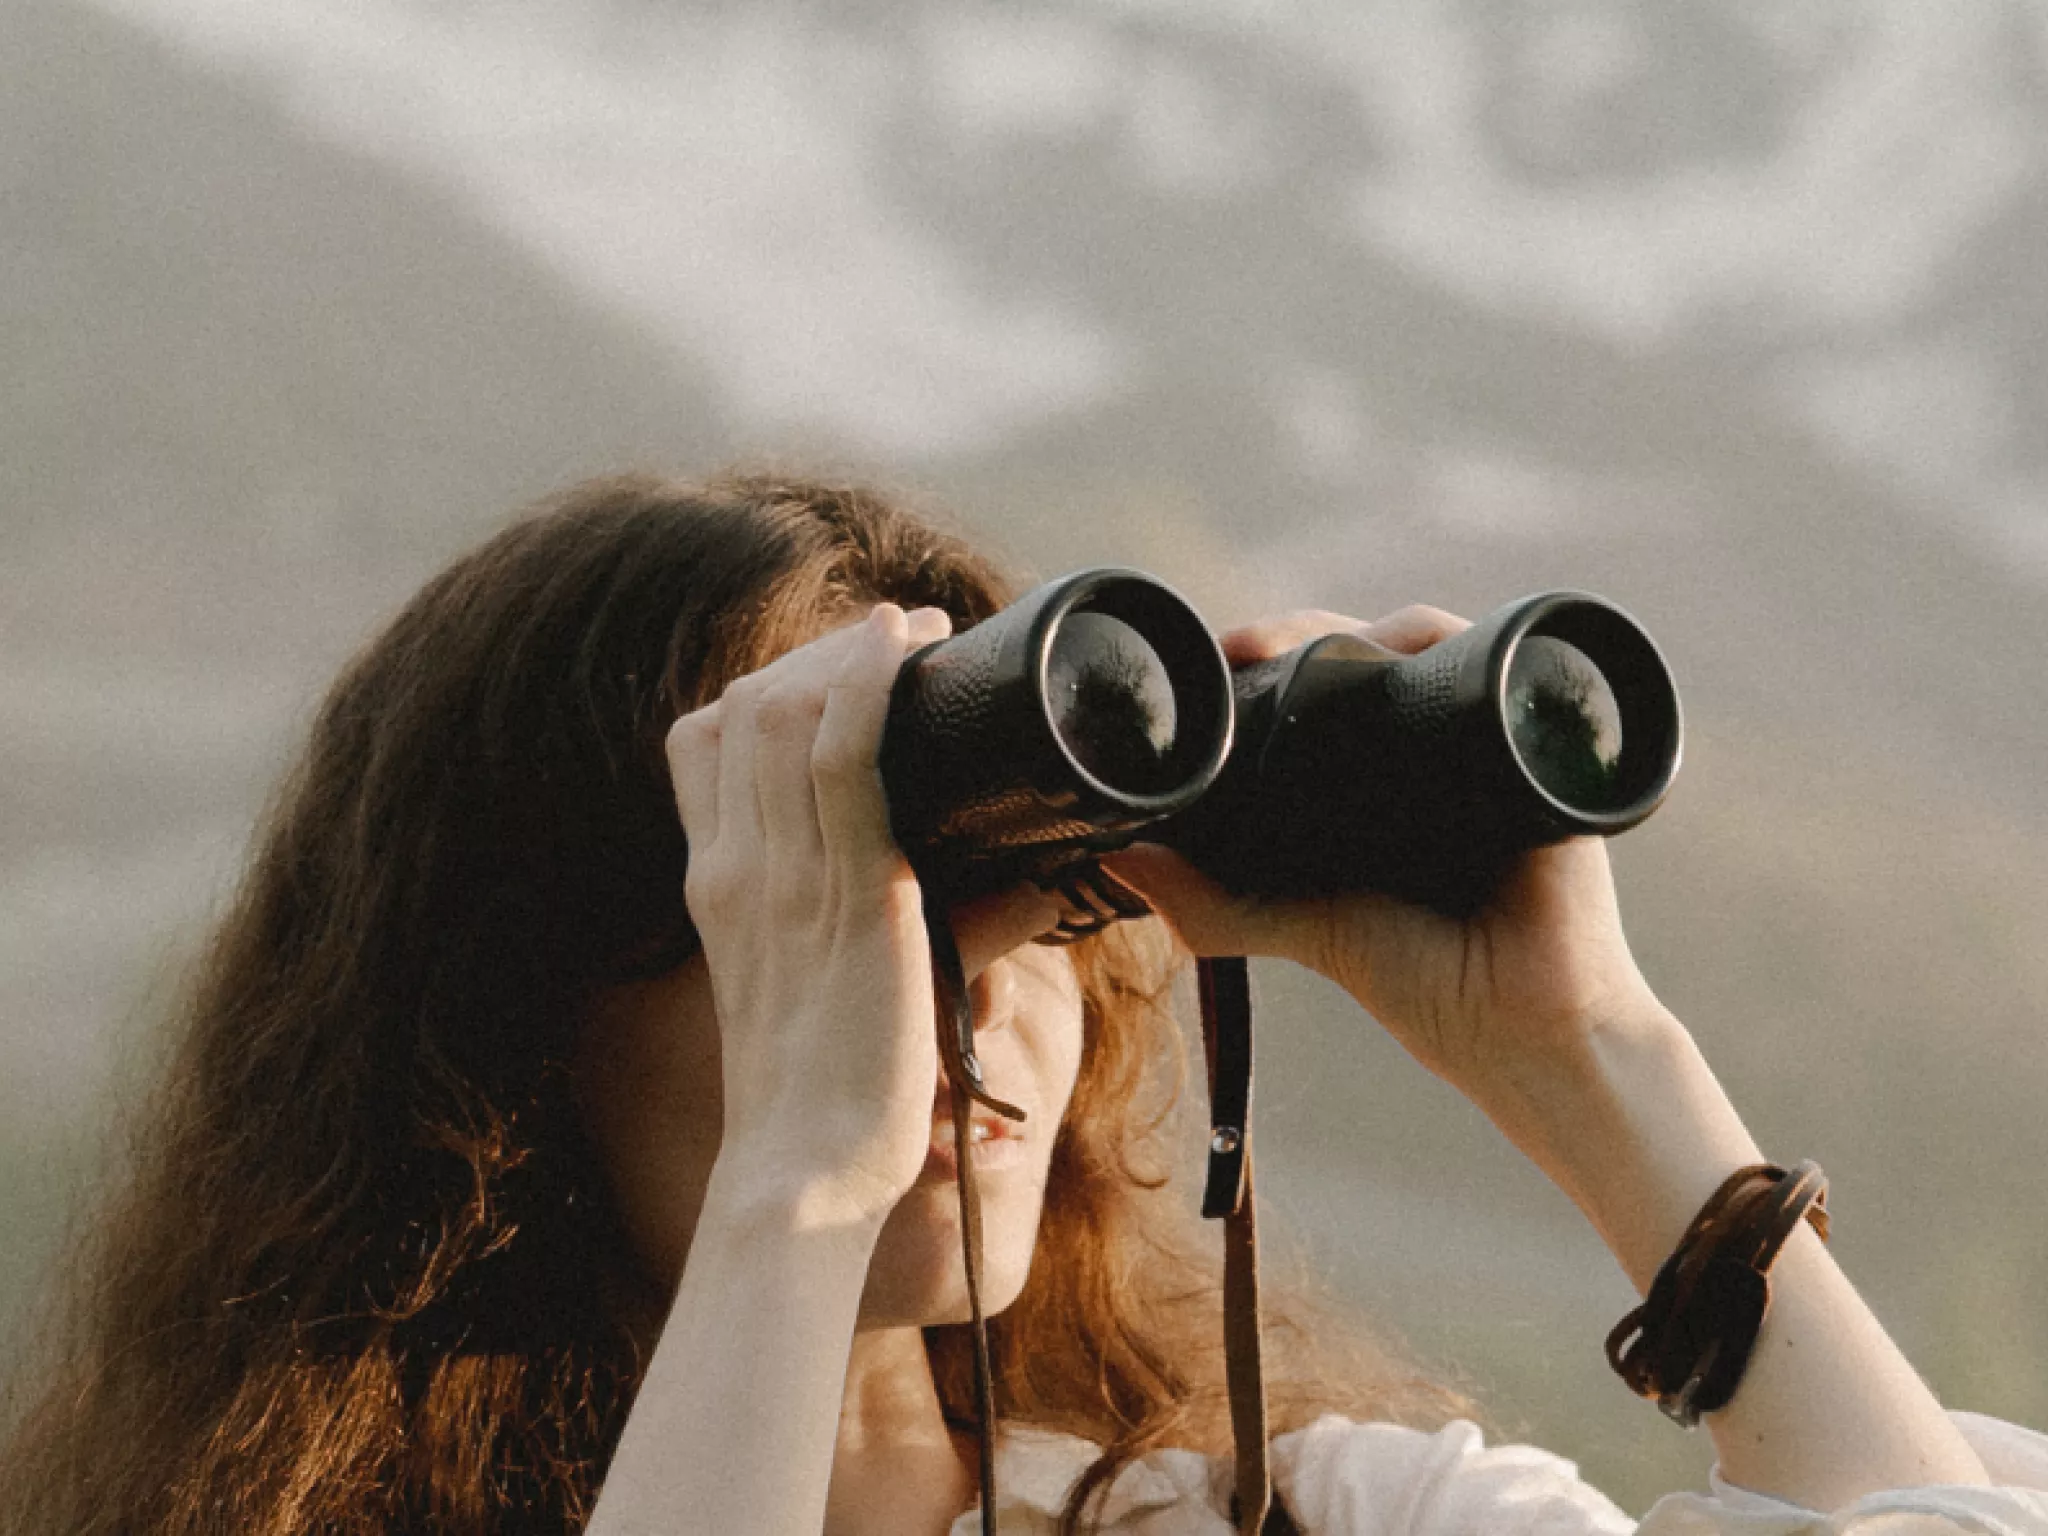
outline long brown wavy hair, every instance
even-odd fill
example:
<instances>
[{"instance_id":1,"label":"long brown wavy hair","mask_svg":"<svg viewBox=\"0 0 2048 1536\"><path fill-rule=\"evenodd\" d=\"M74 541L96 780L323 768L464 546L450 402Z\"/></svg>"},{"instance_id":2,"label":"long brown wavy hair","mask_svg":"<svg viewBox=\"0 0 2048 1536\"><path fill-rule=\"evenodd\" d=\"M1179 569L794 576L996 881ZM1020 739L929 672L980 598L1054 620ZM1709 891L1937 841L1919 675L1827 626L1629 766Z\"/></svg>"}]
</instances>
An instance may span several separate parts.
<instances>
[{"instance_id":1,"label":"long brown wavy hair","mask_svg":"<svg viewBox=\"0 0 2048 1536\"><path fill-rule=\"evenodd\" d=\"M128 1164L75 1254L32 1391L20 1391L0 1464L0 1531L17 1534L577 1531L588 1520L644 1363L622 1318L635 1267L569 1088L572 1035L597 989L679 963L695 945L683 901L685 848L661 745L669 722L768 660L877 601L944 607L962 628L1000 609L1017 586L964 541L869 490L769 476L732 477L701 487L633 476L585 483L521 519L431 581L338 678L262 824L247 873L183 992L168 1069L131 1137ZM1169 993L1180 953L1157 921L1121 925L1070 950L1084 987L1084 1063L1054 1155L1037 1251L1023 1296L991 1324L1003 1418L1075 1432L1104 1447L1063 1512L1070 1533L1127 1460L1168 1443L1227 1455L1218 1250L1170 1176L1185 1056ZM1400 1361L1308 1295L1268 1297L1275 1432L1329 1410L1432 1427L1474 1411L1468 1399ZM925 1330L934 1375L949 1418L973 1419L966 1330Z\"/></svg>"}]
</instances>

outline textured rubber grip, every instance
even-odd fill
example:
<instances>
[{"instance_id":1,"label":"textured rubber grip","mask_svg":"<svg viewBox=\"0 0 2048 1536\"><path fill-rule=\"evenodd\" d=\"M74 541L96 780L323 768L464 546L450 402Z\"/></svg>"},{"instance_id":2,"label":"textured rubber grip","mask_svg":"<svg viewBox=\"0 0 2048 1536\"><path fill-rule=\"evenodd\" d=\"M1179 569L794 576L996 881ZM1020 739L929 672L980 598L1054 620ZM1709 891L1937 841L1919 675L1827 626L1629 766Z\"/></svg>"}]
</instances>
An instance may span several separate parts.
<instances>
[{"instance_id":1,"label":"textured rubber grip","mask_svg":"<svg viewBox=\"0 0 2048 1536\"><path fill-rule=\"evenodd\" d=\"M1384 685L1387 710L1386 725L1397 733L1417 739L1434 739L1449 735L1459 720L1458 682L1468 649L1452 638L1388 669Z\"/></svg>"}]
</instances>

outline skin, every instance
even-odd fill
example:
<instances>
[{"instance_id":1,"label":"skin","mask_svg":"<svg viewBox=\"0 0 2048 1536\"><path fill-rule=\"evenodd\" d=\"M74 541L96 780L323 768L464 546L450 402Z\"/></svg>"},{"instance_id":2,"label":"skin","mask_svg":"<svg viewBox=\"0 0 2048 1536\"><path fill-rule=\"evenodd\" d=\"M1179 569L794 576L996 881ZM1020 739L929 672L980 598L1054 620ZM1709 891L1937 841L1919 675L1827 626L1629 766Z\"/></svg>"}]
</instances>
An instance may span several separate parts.
<instances>
[{"instance_id":1,"label":"skin","mask_svg":"<svg viewBox=\"0 0 2048 1536\"><path fill-rule=\"evenodd\" d=\"M976 1448L972 1436L945 1426L924 1353L921 1327L969 1319L956 1184L947 1172L927 1168L890 1208L873 1247L850 1346L826 1515L826 1530L886 1529L906 1502L958 1511L973 1502ZM614 991L603 1000L583 1033L578 1078L587 1103L603 1108L590 1119L652 1291L671 1296L680 1279L723 1141L724 1114L720 1030L708 963L701 955L668 976ZM975 1002L978 1050L990 1091L1025 1110L1029 1118L1009 1131L1023 1155L1018 1165L981 1172L984 1309L993 1316L1022 1292L1032 1258L1054 1136L1079 1071L1082 1038L1081 999L1072 967L1063 951L1023 942L1053 926L1058 909L1033 890L995 897L955 911L952 918ZM951 1100L942 1068L927 1098L943 1109ZM660 1330L657 1314L638 1320L650 1349Z\"/></svg>"},{"instance_id":2,"label":"skin","mask_svg":"<svg viewBox=\"0 0 2048 1536\"><path fill-rule=\"evenodd\" d=\"M693 851L686 896L706 943L703 958L669 978L608 996L593 1016L578 1067L586 1109L646 1269L675 1298L665 1318L649 1320L654 1355L589 1529L597 1536L677 1530L943 1533L974 1501L971 1450L943 1424L917 1328L966 1317L952 1185L921 1180L940 1078L926 941L914 878L890 839L874 762L890 683L904 655L948 631L944 614L879 606L866 619L790 653L677 723L668 741L679 811ZM1576 1202L1641 1292L1710 1191L1735 1167L1764 1159L1681 1025L1660 1005L1628 954L1603 844L1584 839L1532 853L1485 912L1462 924L1367 893L1298 904L1235 902L1165 848L1138 846L1105 862L1148 896L1195 953L1275 955L1309 966L1342 985L1426 1067L1463 1092ZM1740 1393L1707 1422L1730 1481L1822 1510L1879 1487L1985 1480L1979 1463L1811 1232L1801 1228L1773 1270L1773 1306ZM1026 1160L988 1182L991 1311L1015 1299L1030 1262L1051 1142L1079 1063L1079 1005L1059 953L1028 944L1056 915L1039 897L1012 892L955 915L965 959L990 1008L982 1049L992 1091L1028 1109ZM1373 625L1316 610L1284 615L1222 637L1235 666L1341 631L1414 653L1465 625L1439 610L1411 607Z\"/></svg>"},{"instance_id":3,"label":"skin","mask_svg":"<svg viewBox=\"0 0 2048 1536\"><path fill-rule=\"evenodd\" d=\"M1767 1159L1681 1024L1657 999L1628 950L1604 842L1580 838L1530 853L1478 914L1461 923L1368 892L1294 904L1236 901L1167 849L1146 846L1104 862L1150 897L1196 954L1259 954L1297 960L1343 986L1419 1063L1461 1091L1576 1204L1642 1295L1710 1193L1735 1169ZM1771 1304L1740 1387L1727 1406L1705 1418L1725 1480L1813 1510L1834 1510L1873 1490L1944 1483L1985 1484L1986 1470L1813 1231L1803 1223L1787 1241L1770 1273ZM1371 625L1316 609L1279 616L1223 638L1233 666L1278 655L1327 633L1352 633L1409 654L1469 627L1461 617L1418 605Z\"/></svg>"},{"instance_id":4,"label":"skin","mask_svg":"<svg viewBox=\"0 0 2048 1536\"><path fill-rule=\"evenodd\" d=\"M608 992L595 1006L579 1039L578 1090L644 1270L659 1294L676 1291L718 1169L760 1169L779 1186L802 1188L814 1224L875 1230L848 1349L825 1517L827 1530L917 1529L969 1507L974 1498L973 1441L945 1425L919 1330L968 1318L956 1184L949 1172L925 1168L936 1121L950 1142L950 1089L938 1058L924 930L914 879L882 826L872 764L879 690L904 654L951 631L944 612L885 607L868 621L833 632L734 685L718 703L679 724L671 743L681 813L693 850L688 895L706 950L670 975ZM977 1050L990 1092L1026 1111L1026 1121L1005 1128L1022 1157L981 1174L985 1310L998 1313L1021 1293L1031 1262L1053 1143L1079 1069L1083 1024L1078 983L1064 951L1028 942L1056 925L1058 905L1029 887L956 908L951 919L976 1004ZM812 776L844 718L862 729L848 764L855 794L835 801ZM827 828L845 854L827 859ZM658 1337L660 1317L641 1320Z\"/></svg>"},{"instance_id":5,"label":"skin","mask_svg":"<svg viewBox=\"0 0 2048 1536\"><path fill-rule=\"evenodd\" d=\"M589 1118L643 1267L664 1293L675 1289L725 1135L721 1034L709 966L701 954L667 976L614 990L601 1000L582 1033L577 1075L584 1102L603 1109ZM1080 992L1064 951L1022 941L1052 928L1059 909L1034 891L1021 891L958 909L952 916L975 1003L978 1051L991 1092L1027 1111L1027 1121L1005 1129L1022 1150L1022 1165L997 1169L982 1177L985 1307L999 1311L1021 1293L1032 1255L1054 1137L1079 1070L1082 1034ZM968 1309L961 1264L957 1187L948 1173L926 1169L892 1205L882 1228L860 1310L863 1330L966 1320ZM951 1146L950 1089L942 1067L926 1095Z\"/></svg>"}]
</instances>

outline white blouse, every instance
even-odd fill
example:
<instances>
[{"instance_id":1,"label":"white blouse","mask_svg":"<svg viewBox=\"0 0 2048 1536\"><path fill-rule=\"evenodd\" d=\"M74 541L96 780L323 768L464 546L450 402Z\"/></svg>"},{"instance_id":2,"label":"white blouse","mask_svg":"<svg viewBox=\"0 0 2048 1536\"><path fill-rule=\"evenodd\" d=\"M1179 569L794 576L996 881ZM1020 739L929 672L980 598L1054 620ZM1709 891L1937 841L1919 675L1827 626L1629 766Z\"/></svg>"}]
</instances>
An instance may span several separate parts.
<instances>
[{"instance_id":1,"label":"white blouse","mask_svg":"<svg viewBox=\"0 0 2048 1536\"><path fill-rule=\"evenodd\" d=\"M1938 1486L1874 1492L1831 1514L1809 1510L1726 1483L1714 1468L1708 1493L1667 1494L1637 1524L1603 1494L1580 1479L1575 1463L1527 1444L1486 1446L1477 1425L1460 1419L1433 1433L1330 1415L1272 1442L1270 1462L1275 1485L1305 1536L1738 1536L2048 1536L2048 1435L1986 1416L1953 1410L1949 1416L1979 1455L1996 1487ZM1161 1450L1127 1466L1101 1504L1103 1532L1123 1536L1233 1536L1227 1516L1232 1479L1230 1461L1183 1450ZM1003 1536L1050 1536L1070 1488L1099 1452L1086 1440L1026 1426L1003 1426L997 1453L998 1526ZM979 1508L957 1519L950 1536L979 1536Z\"/></svg>"}]
</instances>

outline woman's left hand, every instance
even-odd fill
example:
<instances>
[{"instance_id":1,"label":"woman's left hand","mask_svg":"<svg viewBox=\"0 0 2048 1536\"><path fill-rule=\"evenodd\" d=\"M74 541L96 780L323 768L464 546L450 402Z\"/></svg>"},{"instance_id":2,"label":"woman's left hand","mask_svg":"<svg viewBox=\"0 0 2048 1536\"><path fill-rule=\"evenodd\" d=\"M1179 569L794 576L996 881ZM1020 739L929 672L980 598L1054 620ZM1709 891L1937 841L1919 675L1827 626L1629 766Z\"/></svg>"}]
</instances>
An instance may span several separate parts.
<instances>
[{"instance_id":1,"label":"woman's left hand","mask_svg":"<svg viewBox=\"0 0 2048 1536\"><path fill-rule=\"evenodd\" d=\"M1529 852L1475 917L1463 923L1375 894L1290 903L1235 900L1163 846L1139 845L1102 862L1146 894L1197 955L1260 954L1296 959L1341 984L1418 1059L1464 1094L1578 1204L1643 1294L1704 1199L1734 1170L1765 1159L1681 1024L1660 1006L1628 953L1603 842L1579 839ZM1794 1230L1771 1271L1771 1305L1739 1394L1706 1419L1727 1481L1811 1509L1837 1509L1875 1489L1989 1482L1984 1465L1811 1230ZM1317 611L1287 615L1224 636L1224 652L1234 666L1273 657L1326 633L1354 633L1406 654L1422 650L1467 626L1431 608L1410 608L1372 625Z\"/></svg>"},{"instance_id":2,"label":"woman's left hand","mask_svg":"<svg viewBox=\"0 0 2048 1536\"><path fill-rule=\"evenodd\" d=\"M1662 1014L1626 947L1604 842L1582 838L1532 851L1511 871L1484 910L1464 922L1372 892L1287 902L1232 897L1170 849L1144 843L1102 860L1106 868L1142 891L1197 955L1257 954L1296 959L1346 988L1416 1059L1495 1117L1520 1118L1559 1067L1574 1068L1598 1032ZM1234 668L1280 655L1323 635L1346 632L1411 655L1469 626L1466 620L1420 605L1370 624L1322 611L1303 611L1259 622L1221 637L1225 656Z\"/></svg>"}]
</instances>

